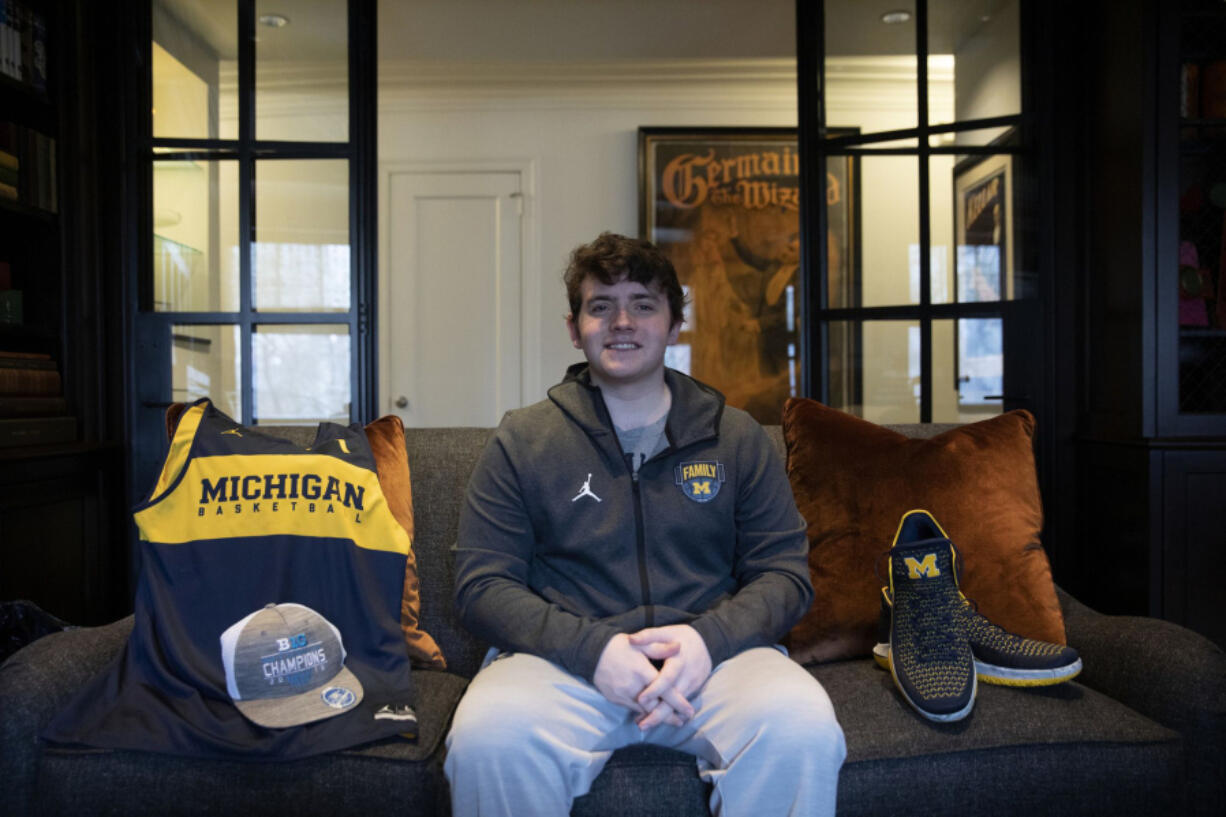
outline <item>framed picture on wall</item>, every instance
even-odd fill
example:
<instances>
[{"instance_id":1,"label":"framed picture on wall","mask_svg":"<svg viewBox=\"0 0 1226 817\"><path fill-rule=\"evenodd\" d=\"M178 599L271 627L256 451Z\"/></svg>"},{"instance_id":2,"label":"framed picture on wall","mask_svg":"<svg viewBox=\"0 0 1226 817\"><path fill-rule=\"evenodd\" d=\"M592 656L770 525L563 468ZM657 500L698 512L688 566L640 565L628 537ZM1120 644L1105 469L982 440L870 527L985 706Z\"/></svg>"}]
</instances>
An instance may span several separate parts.
<instances>
[{"instance_id":1,"label":"framed picture on wall","mask_svg":"<svg viewBox=\"0 0 1226 817\"><path fill-rule=\"evenodd\" d=\"M1014 298L1014 155L971 156L956 164L953 173L955 218L954 263L954 301L968 303L1005 301ZM960 412L998 412L1003 391L1003 321L997 317L958 318L955 327L954 371ZM993 143L1002 145L1013 137L1012 129Z\"/></svg>"},{"instance_id":2,"label":"framed picture on wall","mask_svg":"<svg viewBox=\"0 0 1226 817\"><path fill-rule=\"evenodd\" d=\"M762 423L779 423L784 400L798 393L802 354L799 329L805 319L800 276L799 200L799 150L795 128L645 127L639 128L640 235L658 245L673 263L690 300L678 344L669 350L668 364L722 391L729 404L747 410ZM829 287L831 305L851 305L858 300L854 159L831 157L827 177ZM841 334L829 343L844 344Z\"/></svg>"},{"instance_id":3,"label":"framed picture on wall","mask_svg":"<svg viewBox=\"0 0 1226 817\"><path fill-rule=\"evenodd\" d=\"M1013 213L1013 155L973 156L956 163L953 175L955 214L955 239L954 243L955 287L954 300L958 302L980 302L1012 299L1014 270Z\"/></svg>"}]
</instances>

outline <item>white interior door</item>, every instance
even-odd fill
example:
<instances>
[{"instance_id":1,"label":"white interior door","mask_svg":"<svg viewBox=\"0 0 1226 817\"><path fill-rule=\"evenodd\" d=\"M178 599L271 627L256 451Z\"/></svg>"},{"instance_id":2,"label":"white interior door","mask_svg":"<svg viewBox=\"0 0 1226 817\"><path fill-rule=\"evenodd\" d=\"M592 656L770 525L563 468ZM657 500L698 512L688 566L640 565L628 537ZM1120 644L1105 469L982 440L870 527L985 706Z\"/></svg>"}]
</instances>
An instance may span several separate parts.
<instances>
[{"instance_id":1,"label":"white interior door","mask_svg":"<svg viewBox=\"0 0 1226 817\"><path fill-rule=\"evenodd\" d=\"M379 392L387 410L400 414L407 427L495 426L505 411L521 405L522 351L521 177L516 172L458 172L392 171L387 177L387 275L383 298L386 305L385 379Z\"/></svg>"}]
</instances>

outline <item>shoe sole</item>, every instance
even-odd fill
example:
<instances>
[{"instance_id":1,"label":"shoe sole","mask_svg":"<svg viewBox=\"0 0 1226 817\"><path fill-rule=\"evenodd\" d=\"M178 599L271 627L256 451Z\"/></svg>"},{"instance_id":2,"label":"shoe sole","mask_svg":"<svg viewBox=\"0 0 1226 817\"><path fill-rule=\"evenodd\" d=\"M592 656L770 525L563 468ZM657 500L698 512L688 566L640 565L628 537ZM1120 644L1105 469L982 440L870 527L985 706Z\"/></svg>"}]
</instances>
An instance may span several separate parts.
<instances>
[{"instance_id":1,"label":"shoe sole","mask_svg":"<svg viewBox=\"0 0 1226 817\"><path fill-rule=\"evenodd\" d=\"M972 688L970 698L966 706L959 710L951 713L934 713L922 708L905 693L904 688L894 671L891 661L887 660L887 665L895 684L903 699L922 716L931 721L944 723L960 721L970 714L974 706L977 695L978 676L972 677Z\"/></svg>"},{"instance_id":2,"label":"shoe sole","mask_svg":"<svg viewBox=\"0 0 1226 817\"><path fill-rule=\"evenodd\" d=\"M1079 658L1072 663L1058 668L1035 670L1024 670L997 666L975 659L974 662L977 679L992 685L1019 687L1036 687L1056 685L1071 680L1080 673L1084 665ZM880 667L893 673L889 644L879 643L873 648L873 658Z\"/></svg>"}]
</instances>

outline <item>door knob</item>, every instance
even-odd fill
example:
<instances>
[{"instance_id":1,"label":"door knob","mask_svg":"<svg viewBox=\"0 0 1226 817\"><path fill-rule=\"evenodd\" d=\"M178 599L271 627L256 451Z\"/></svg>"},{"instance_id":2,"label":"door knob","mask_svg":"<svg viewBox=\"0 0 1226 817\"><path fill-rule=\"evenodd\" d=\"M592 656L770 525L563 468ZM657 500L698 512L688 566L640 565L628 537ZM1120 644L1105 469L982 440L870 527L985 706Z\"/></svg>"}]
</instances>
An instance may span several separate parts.
<instances>
[{"instance_id":1,"label":"door knob","mask_svg":"<svg viewBox=\"0 0 1226 817\"><path fill-rule=\"evenodd\" d=\"M395 406L400 409L406 409L409 404L408 398L402 395L398 397L395 401Z\"/></svg>"}]
</instances>

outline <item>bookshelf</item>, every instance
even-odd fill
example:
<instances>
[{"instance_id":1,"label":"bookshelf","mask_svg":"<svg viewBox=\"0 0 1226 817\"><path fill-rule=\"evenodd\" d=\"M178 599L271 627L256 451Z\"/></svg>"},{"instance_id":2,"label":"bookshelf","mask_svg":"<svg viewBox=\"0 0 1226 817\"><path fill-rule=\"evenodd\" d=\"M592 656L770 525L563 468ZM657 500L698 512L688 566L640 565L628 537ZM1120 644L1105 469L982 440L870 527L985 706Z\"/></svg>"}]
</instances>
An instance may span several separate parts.
<instances>
[{"instance_id":1,"label":"bookshelf","mask_svg":"<svg viewBox=\"0 0 1226 817\"><path fill-rule=\"evenodd\" d=\"M4 28L0 36L0 139L0 193L0 600L27 599L74 625L108 622L129 607L123 492L124 452L111 417L118 379L108 356L115 344L113 287L104 277L107 267L99 259L116 227L105 219L118 210L101 175L117 161L100 153L118 138L113 113L100 99L120 59L91 45L111 11L88 0L0 0Z\"/></svg>"},{"instance_id":2,"label":"bookshelf","mask_svg":"<svg viewBox=\"0 0 1226 817\"><path fill-rule=\"evenodd\" d=\"M1177 3L1130 6L1105 29L1103 42L1151 42L1144 53L1118 47L1100 51L1098 88L1138 88L1135 94L1100 95L1093 109L1101 157L1094 177L1093 258L1084 288L1092 330L1085 365L1093 397L1082 423L1077 502L1083 541L1102 544L1081 550L1079 598L1107 613L1143 613L1178 622L1226 646L1226 619L1220 614L1219 589L1226 578L1226 564L1219 557L1226 484L1226 305L1223 269L1226 253L1226 6L1220 0L1181 0Z\"/></svg>"},{"instance_id":3,"label":"bookshelf","mask_svg":"<svg viewBox=\"0 0 1226 817\"><path fill-rule=\"evenodd\" d=\"M1199 424L1195 432L1221 435L1226 429L1226 301L1224 265L1226 261L1226 45L1226 8L1221 3L1184 2L1179 27L1178 240L1177 290L1178 419L1190 414Z\"/></svg>"},{"instance_id":4,"label":"bookshelf","mask_svg":"<svg viewBox=\"0 0 1226 817\"><path fill-rule=\"evenodd\" d=\"M0 0L0 449L77 442L79 432L64 389L63 244L59 214L59 86L54 35L58 31L60 4L46 0Z\"/></svg>"}]
</instances>

